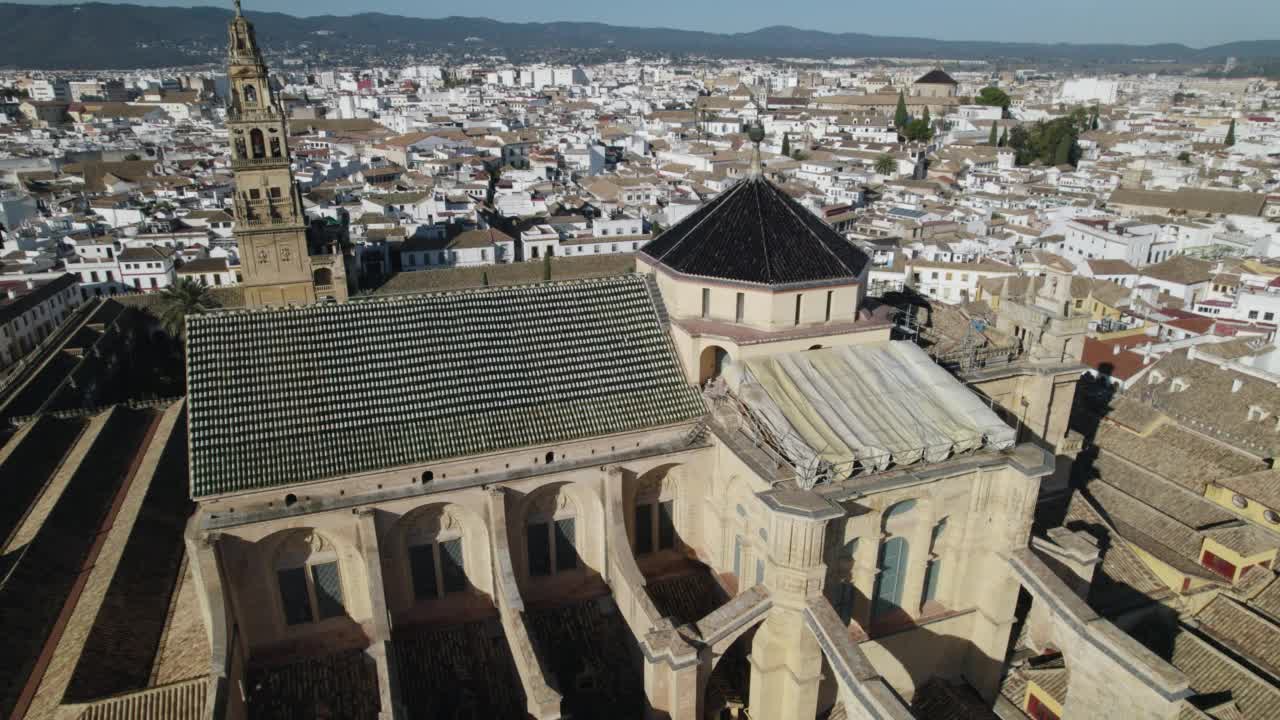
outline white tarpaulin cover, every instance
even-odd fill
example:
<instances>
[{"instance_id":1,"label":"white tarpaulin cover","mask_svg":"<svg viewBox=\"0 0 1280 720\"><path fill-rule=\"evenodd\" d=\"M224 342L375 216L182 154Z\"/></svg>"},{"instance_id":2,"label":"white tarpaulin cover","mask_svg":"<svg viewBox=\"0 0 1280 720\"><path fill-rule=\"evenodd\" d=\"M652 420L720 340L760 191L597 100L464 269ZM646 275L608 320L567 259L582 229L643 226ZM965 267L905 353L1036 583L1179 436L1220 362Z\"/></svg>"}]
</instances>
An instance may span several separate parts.
<instances>
[{"instance_id":1,"label":"white tarpaulin cover","mask_svg":"<svg viewBox=\"0 0 1280 720\"><path fill-rule=\"evenodd\" d=\"M975 394L934 362L914 343L898 341L872 345L832 348L789 353L746 361L737 394L781 443L784 451L795 463L811 466L819 459L843 467L857 461L867 469L882 470L888 466L942 461L955 452L962 452L982 446L1004 449L1014 445L1016 434Z\"/></svg>"}]
</instances>

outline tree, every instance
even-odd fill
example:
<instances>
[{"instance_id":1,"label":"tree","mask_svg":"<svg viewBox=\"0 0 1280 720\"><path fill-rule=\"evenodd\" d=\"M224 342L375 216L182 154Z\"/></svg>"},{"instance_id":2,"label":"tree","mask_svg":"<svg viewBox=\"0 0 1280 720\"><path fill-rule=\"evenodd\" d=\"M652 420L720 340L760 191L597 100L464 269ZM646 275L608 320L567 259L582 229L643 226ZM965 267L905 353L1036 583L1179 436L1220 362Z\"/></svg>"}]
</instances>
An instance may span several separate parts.
<instances>
[{"instance_id":1,"label":"tree","mask_svg":"<svg viewBox=\"0 0 1280 720\"><path fill-rule=\"evenodd\" d=\"M486 287L489 285L489 281L487 271L482 271L482 286Z\"/></svg>"},{"instance_id":2,"label":"tree","mask_svg":"<svg viewBox=\"0 0 1280 720\"><path fill-rule=\"evenodd\" d=\"M932 127L930 114L928 106L926 105L923 110L921 117L921 120Z\"/></svg>"},{"instance_id":3,"label":"tree","mask_svg":"<svg viewBox=\"0 0 1280 720\"><path fill-rule=\"evenodd\" d=\"M1100 125L1099 120L1099 116L1100 112L1098 107L1095 105L1093 112L1091 121L1089 129L1094 131L1098 130Z\"/></svg>"},{"instance_id":4,"label":"tree","mask_svg":"<svg viewBox=\"0 0 1280 720\"><path fill-rule=\"evenodd\" d=\"M184 277L160 292L157 307L157 314L161 324L170 335L177 338L185 338L185 319L188 315L204 313L219 306L208 287L203 283Z\"/></svg>"},{"instance_id":5,"label":"tree","mask_svg":"<svg viewBox=\"0 0 1280 720\"><path fill-rule=\"evenodd\" d=\"M888 177L896 173L898 165L897 160L891 155L886 153L879 156L874 163L874 170L877 174Z\"/></svg>"},{"instance_id":6,"label":"tree","mask_svg":"<svg viewBox=\"0 0 1280 720\"><path fill-rule=\"evenodd\" d=\"M1056 148L1054 158L1054 165L1059 165L1070 164L1071 160L1074 138L1067 134L1063 134L1060 139Z\"/></svg>"},{"instance_id":7,"label":"tree","mask_svg":"<svg viewBox=\"0 0 1280 720\"><path fill-rule=\"evenodd\" d=\"M790 157L791 153L791 146L789 137L789 133L784 133L782 145L782 155Z\"/></svg>"},{"instance_id":8,"label":"tree","mask_svg":"<svg viewBox=\"0 0 1280 720\"><path fill-rule=\"evenodd\" d=\"M996 87L987 87L982 89L978 95L974 99L975 104L998 107L1005 111L1010 107L1011 100L1007 93Z\"/></svg>"},{"instance_id":9,"label":"tree","mask_svg":"<svg viewBox=\"0 0 1280 720\"><path fill-rule=\"evenodd\" d=\"M988 145L994 146L997 145L998 140L997 129L997 123L993 121L991 126L989 135L988 140Z\"/></svg>"},{"instance_id":10,"label":"tree","mask_svg":"<svg viewBox=\"0 0 1280 720\"><path fill-rule=\"evenodd\" d=\"M124 161L137 161L141 160L141 156L136 153L129 153L124 156Z\"/></svg>"},{"instance_id":11,"label":"tree","mask_svg":"<svg viewBox=\"0 0 1280 720\"><path fill-rule=\"evenodd\" d=\"M1189 163L1191 160L1191 154L1187 151L1181 151L1177 157L1179 161L1185 164Z\"/></svg>"},{"instance_id":12,"label":"tree","mask_svg":"<svg viewBox=\"0 0 1280 720\"><path fill-rule=\"evenodd\" d=\"M910 120L902 132L909 141L929 141L933 136L933 129L922 119Z\"/></svg>"},{"instance_id":13,"label":"tree","mask_svg":"<svg viewBox=\"0 0 1280 720\"><path fill-rule=\"evenodd\" d=\"M998 144L999 147L1007 147L1009 142L1009 133L1007 128L1003 130L1003 131L999 139Z\"/></svg>"},{"instance_id":14,"label":"tree","mask_svg":"<svg viewBox=\"0 0 1280 720\"><path fill-rule=\"evenodd\" d=\"M899 96L894 118L894 126L901 131L905 128L910 120L903 92L900 89Z\"/></svg>"},{"instance_id":15,"label":"tree","mask_svg":"<svg viewBox=\"0 0 1280 720\"><path fill-rule=\"evenodd\" d=\"M552 278L552 274L551 255L546 253L543 257L543 281L550 281Z\"/></svg>"},{"instance_id":16,"label":"tree","mask_svg":"<svg viewBox=\"0 0 1280 720\"><path fill-rule=\"evenodd\" d=\"M1230 123L1224 143L1225 146L1230 147L1234 145L1236 140L1235 135L1236 123L1234 117Z\"/></svg>"}]
</instances>

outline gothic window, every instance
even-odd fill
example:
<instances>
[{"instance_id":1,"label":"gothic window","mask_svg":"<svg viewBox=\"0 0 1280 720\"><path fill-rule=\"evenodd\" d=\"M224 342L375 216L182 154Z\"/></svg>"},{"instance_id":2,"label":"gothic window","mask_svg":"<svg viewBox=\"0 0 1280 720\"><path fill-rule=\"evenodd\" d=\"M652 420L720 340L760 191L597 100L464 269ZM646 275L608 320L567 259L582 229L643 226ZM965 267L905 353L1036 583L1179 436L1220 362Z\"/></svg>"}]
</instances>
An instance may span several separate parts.
<instances>
[{"instance_id":1,"label":"gothic window","mask_svg":"<svg viewBox=\"0 0 1280 720\"><path fill-rule=\"evenodd\" d=\"M641 555L659 551L673 549L675 545L674 514L673 500L660 501L650 500L637 504L635 511L635 552Z\"/></svg>"},{"instance_id":2,"label":"gothic window","mask_svg":"<svg viewBox=\"0 0 1280 720\"><path fill-rule=\"evenodd\" d=\"M466 590L467 584L461 538L457 538L450 540L409 546L409 560L415 600L430 600L448 594Z\"/></svg>"},{"instance_id":3,"label":"gothic window","mask_svg":"<svg viewBox=\"0 0 1280 720\"><path fill-rule=\"evenodd\" d=\"M274 567L284 618L287 625L296 625L343 616L345 612L341 576L336 553L331 546L319 536L312 533L297 532L278 548Z\"/></svg>"},{"instance_id":4,"label":"gothic window","mask_svg":"<svg viewBox=\"0 0 1280 720\"><path fill-rule=\"evenodd\" d=\"M244 98L244 102L246 106L253 107L257 105L257 93L256 88L252 85L245 85L243 94Z\"/></svg>"},{"instance_id":5,"label":"gothic window","mask_svg":"<svg viewBox=\"0 0 1280 720\"><path fill-rule=\"evenodd\" d=\"M261 129L255 128L250 131L250 143L252 150L252 157L256 159L265 157L266 153L264 135Z\"/></svg>"},{"instance_id":6,"label":"gothic window","mask_svg":"<svg viewBox=\"0 0 1280 720\"><path fill-rule=\"evenodd\" d=\"M432 600L448 594L466 591L469 587L465 567L461 529L452 514L445 511L416 515L416 521L405 533L408 567L414 599L419 601Z\"/></svg>"},{"instance_id":7,"label":"gothic window","mask_svg":"<svg viewBox=\"0 0 1280 720\"><path fill-rule=\"evenodd\" d=\"M532 509L526 522L526 545L529 574L534 577L542 577L575 569L581 564L577 548L576 517L565 493L553 493Z\"/></svg>"}]
</instances>

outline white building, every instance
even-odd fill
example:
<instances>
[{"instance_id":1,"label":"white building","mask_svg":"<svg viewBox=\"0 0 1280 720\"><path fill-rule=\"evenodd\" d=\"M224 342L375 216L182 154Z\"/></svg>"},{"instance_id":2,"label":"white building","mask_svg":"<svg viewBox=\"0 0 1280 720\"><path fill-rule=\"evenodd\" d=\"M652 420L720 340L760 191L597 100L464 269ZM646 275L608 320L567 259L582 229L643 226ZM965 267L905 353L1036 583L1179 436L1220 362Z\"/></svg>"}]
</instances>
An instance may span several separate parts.
<instances>
[{"instance_id":1,"label":"white building","mask_svg":"<svg viewBox=\"0 0 1280 720\"><path fill-rule=\"evenodd\" d=\"M174 249L162 246L129 247L119 253L119 263L121 278L125 285L142 292L154 292L172 285L175 279Z\"/></svg>"},{"instance_id":2,"label":"white building","mask_svg":"<svg viewBox=\"0 0 1280 720\"><path fill-rule=\"evenodd\" d=\"M1119 86L1117 82L1098 78L1074 78L1064 82L1059 98L1059 102L1074 103L1082 103L1087 102L1110 105L1116 102Z\"/></svg>"},{"instance_id":3,"label":"white building","mask_svg":"<svg viewBox=\"0 0 1280 720\"><path fill-rule=\"evenodd\" d=\"M10 289L7 301L0 305L0 367L6 368L18 361L49 335L84 299L74 275L64 275L56 279L31 288L24 294L19 295Z\"/></svg>"}]
</instances>

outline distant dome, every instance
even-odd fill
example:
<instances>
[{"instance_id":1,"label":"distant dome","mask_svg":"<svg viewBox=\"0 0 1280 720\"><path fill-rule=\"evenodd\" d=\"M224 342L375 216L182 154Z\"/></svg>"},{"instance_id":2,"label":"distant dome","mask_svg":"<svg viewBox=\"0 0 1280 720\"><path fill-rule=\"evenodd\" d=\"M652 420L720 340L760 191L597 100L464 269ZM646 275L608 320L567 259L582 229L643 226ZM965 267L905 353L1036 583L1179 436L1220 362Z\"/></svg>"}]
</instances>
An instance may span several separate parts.
<instances>
[{"instance_id":1,"label":"distant dome","mask_svg":"<svg viewBox=\"0 0 1280 720\"><path fill-rule=\"evenodd\" d=\"M959 83L943 70L935 68L914 82L917 84L937 84L958 85Z\"/></svg>"},{"instance_id":2,"label":"distant dome","mask_svg":"<svg viewBox=\"0 0 1280 720\"><path fill-rule=\"evenodd\" d=\"M768 285L859 279L869 261L867 255L764 177L750 177L743 180L644 246L640 252L667 268L688 275Z\"/></svg>"}]
</instances>

